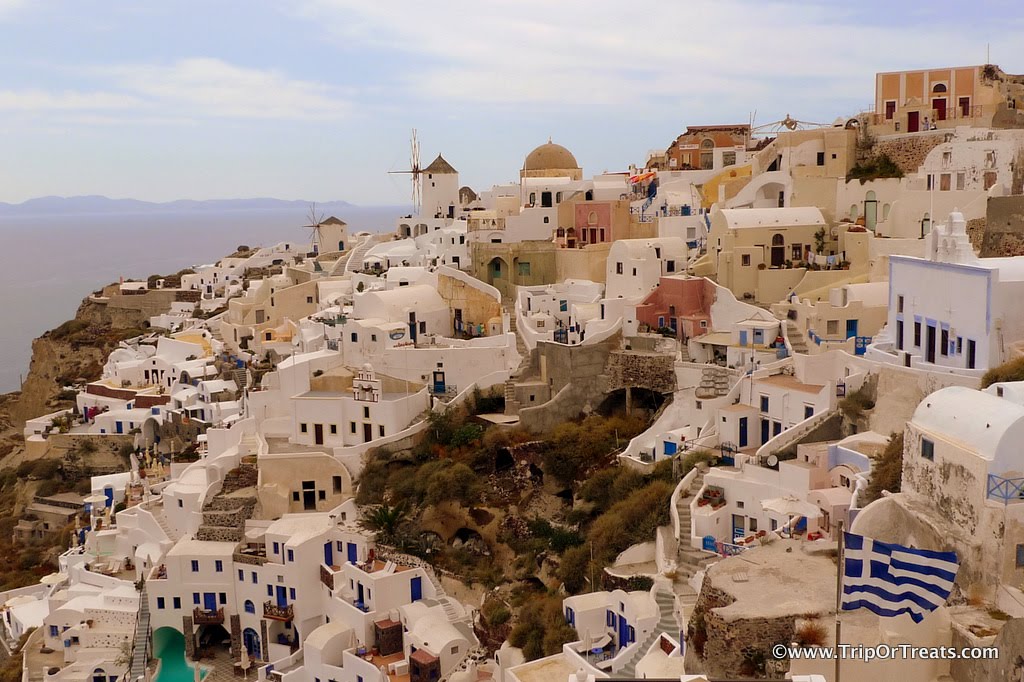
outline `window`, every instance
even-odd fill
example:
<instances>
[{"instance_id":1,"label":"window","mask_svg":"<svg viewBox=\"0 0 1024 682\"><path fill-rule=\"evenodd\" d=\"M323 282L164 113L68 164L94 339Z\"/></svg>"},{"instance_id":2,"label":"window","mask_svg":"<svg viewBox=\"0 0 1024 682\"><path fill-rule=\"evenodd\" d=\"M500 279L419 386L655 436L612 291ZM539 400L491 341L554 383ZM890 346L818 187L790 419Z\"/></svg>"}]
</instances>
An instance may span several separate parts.
<instances>
[{"instance_id":1,"label":"window","mask_svg":"<svg viewBox=\"0 0 1024 682\"><path fill-rule=\"evenodd\" d=\"M829 336L835 336L838 332L838 320L828 320L826 323L826 334Z\"/></svg>"},{"instance_id":2,"label":"window","mask_svg":"<svg viewBox=\"0 0 1024 682\"><path fill-rule=\"evenodd\" d=\"M914 325L914 343L915 347L921 347L921 336L922 326L921 321L915 320Z\"/></svg>"},{"instance_id":3,"label":"window","mask_svg":"<svg viewBox=\"0 0 1024 682\"><path fill-rule=\"evenodd\" d=\"M383 425L379 425L378 428L379 437L384 437L385 435L385 426Z\"/></svg>"},{"instance_id":4,"label":"window","mask_svg":"<svg viewBox=\"0 0 1024 682\"><path fill-rule=\"evenodd\" d=\"M753 517L748 517L749 525L749 532L756 532L758 528L757 519Z\"/></svg>"},{"instance_id":5,"label":"window","mask_svg":"<svg viewBox=\"0 0 1024 682\"><path fill-rule=\"evenodd\" d=\"M252 573L251 571L251 581L254 585L258 583L258 579L257 574L254 570Z\"/></svg>"},{"instance_id":6,"label":"window","mask_svg":"<svg viewBox=\"0 0 1024 682\"><path fill-rule=\"evenodd\" d=\"M304 434L308 432L308 428L306 423L301 423L300 426L300 433Z\"/></svg>"},{"instance_id":7,"label":"window","mask_svg":"<svg viewBox=\"0 0 1024 682\"><path fill-rule=\"evenodd\" d=\"M743 509L745 507L745 503L742 501L737 501L736 503L736 507L739 509Z\"/></svg>"},{"instance_id":8,"label":"window","mask_svg":"<svg viewBox=\"0 0 1024 682\"><path fill-rule=\"evenodd\" d=\"M357 342L358 340L358 335L356 332L352 332L350 336L352 342Z\"/></svg>"},{"instance_id":9,"label":"window","mask_svg":"<svg viewBox=\"0 0 1024 682\"><path fill-rule=\"evenodd\" d=\"M825 152L818 152L816 156L816 160L817 166L825 166Z\"/></svg>"},{"instance_id":10,"label":"window","mask_svg":"<svg viewBox=\"0 0 1024 682\"><path fill-rule=\"evenodd\" d=\"M760 396L760 411L763 413L767 413L769 410L769 397L764 395Z\"/></svg>"},{"instance_id":11,"label":"window","mask_svg":"<svg viewBox=\"0 0 1024 682\"><path fill-rule=\"evenodd\" d=\"M338 493L342 492L342 476L332 476L332 484L333 492L337 494Z\"/></svg>"},{"instance_id":12,"label":"window","mask_svg":"<svg viewBox=\"0 0 1024 682\"><path fill-rule=\"evenodd\" d=\"M617 262L616 265L616 274L620 274L619 275L623 274L623 263L621 262Z\"/></svg>"},{"instance_id":13,"label":"window","mask_svg":"<svg viewBox=\"0 0 1024 682\"><path fill-rule=\"evenodd\" d=\"M802 253L803 249L801 244L793 244L791 247L791 259L794 261L799 261L802 257Z\"/></svg>"},{"instance_id":14,"label":"window","mask_svg":"<svg viewBox=\"0 0 1024 682\"><path fill-rule=\"evenodd\" d=\"M1016 568L1024 568L1024 544L1017 544L1016 547Z\"/></svg>"},{"instance_id":15,"label":"window","mask_svg":"<svg viewBox=\"0 0 1024 682\"><path fill-rule=\"evenodd\" d=\"M956 190L965 190L965 172L958 172L956 182Z\"/></svg>"},{"instance_id":16,"label":"window","mask_svg":"<svg viewBox=\"0 0 1024 682\"><path fill-rule=\"evenodd\" d=\"M57 626L55 625L51 625L50 628L50 635L51 637L55 637L59 636L59 630Z\"/></svg>"},{"instance_id":17,"label":"window","mask_svg":"<svg viewBox=\"0 0 1024 682\"><path fill-rule=\"evenodd\" d=\"M922 437L921 442L921 453L922 457L930 461L934 461L934 445L933 441Z\"/></svg>"},{"instance_id":18,"label":"window","mask_svg":"<svg viewBox=\"0 0 1024 682\"><path fill-rule=\"evenodd\" d=\"M458 654L459 650L459 648L456 644L456 646L451 647L450 652L453 655Z\"/></svg>"},{"instance_id":19,"label":"window","mask_svg":"<svg viewBox=\"0 0 1024 682\"><path fill-rule=\"evenodd\" d=\"M949 329L943 328L940 333L940 354L943 356L948 356L949 352Z\"/></svg>"},{"instance_id":20,"label":"window","mask_svg":"<svg viewBox=\"0 0 1024 682\"><path fill-rule=\"evenodd\" d=\"M162 610L165 608L165 598L163 597L158 597L157 600L157 609Z\"/></svg>"},{"instance_id":21,"label":"window","mask_svg":"<svg viewBox=\"0 0 1024 682\"><path fill-rule=\"evenodd\" d=\"M289 588L289 597L292 601L296 599L296 589L294 588Z\"/></svg>"},{"instance_id":22,"label":"window","mask_svg":"<svg viewBox=\"0 0 1024 682\"><path fill-rule=\"evenodd\" d=\"M280 543L276 542L273 542L273 554L277 555L280 551Z\"/></svg>"},{"instance_id":23,"label":"window","mask_svg":"<svg viewBox=\"0 0 1024 682\"><path fill-rule=\"evenodd\" d=\"M748 254L741 254L741 265L748 268L751 264L751 256Z\"/></svg>"},{"instance_id":24,"label":"window","mask_svg":"<svg viewBox=\"0 0 1024 682\"><path fill-rule=\"evenodd\" d=\"M267 586L267 596L271 596L272 597L274 593L273 591L273 587L270 583Z\"/></svg>"},{"instance_id":25,"label":"window","mask_svg":"<svg viewBox=\"0 0 1024 682\"><path fill-rule=\"evenodd\" d=\"M673 260L667 260L666 263L666 271L670 273L676 272L675 271L675 261Z\"/></svg>"},{"instance_id":26,"label":"window","mask_svg":"<svg viewBox=\"0 0 1024 682\"><path fill-rule=\"evenodd\" d=\"M814 415L814 407L811 405L804 405L804 419L808 419Z\"/></svg>"},{"instance_id":27,"label":"window","mask_svg":"<svg viewBox=\"0 0 1024 682\"><path fill-rule=\"evenodd\" d=\"M354 422L350 422L350 433L355 434L357 431L356 423Z\"/></svg>"},{"instance_id":28,"label":"window","mask_svg":"<svg viewBox=\"0 0 1024 682\"><path fill-rule=\"evenodd\" d=\"M223 572L223 561L221 560L215 560L215 572Z\"/></svg>"},{"instance_id":29,"label":"window","mask_svg":"<svg viewBox=\"0 0 1024 682\"><path fill-rule=\"evenodd\" d=\"M326 491L324 490L317 490L318 500L322 500L321 501L326 499Z\"/></svg>"},{"instance_id":30,"label":"window","mask_svg":"<svg viewBox=\"0 0 1024 682\"><path fill-rule=\"evenodd\" d=\"M218 600L220 605L225 605L227 601L226 597L226 593L222 592L218 594Z\"/></svg>"},{"instance_id":31,"label":"window","mask_svg":"<svg viewBox=\"0 0 1024 682\"><path fill-rule=\"evenodd\" d=\"M200 604L200 595L198 592L194 592L196 593L193 593L193 603L196 605Z\"/></svg>"},{"instance_id":32,"label":"window","mask_svg":"<svg viewBox=\"0 0 1024 682\"><path fill-rule=\"evenodd\" d=\"M306 299L307 304L312 304L313 302L313 297L311 296L307 296Z\"/></svg>"},{"instance_id":33,"label":"window","mask_svg":"<svg viewBox=\"0 0 1024 682\"><path fill-rule=\"evenodd\" d=\"M292 549L288 549L287 552L287 558L288 562L294 562L294 552Z\"/></svg>"},{"instance_id":34,"label":"window","mask_svg":"<svg viewBox=\"0 0 1024 682\"><path fill-rule=\"evenodd\" d=\"M904 313L904 295L897 295L897 313Z\"/></svg>"},{"instance_id":35,"label":"window","mask_svg":"<svg viewBox=\"0 0 1024 682\"><path fill-rule=\"evenodd\" d=\"M244 611L247 613L255 613L255 608L254 603L250 600L246 600L244 603Z\"/></svg>"},{"instance_id":36,"label":"window","mask_svg":"<svg viewBox=\"0 0 1024 682\"><path fill-rule=\"evenodd\" d=\"M332 435L336 435L337 433L337 425L335 424L331 424L329 428L330 434Z\"/></svg>"},{"instance_id":37,"label":"window","mask_svg":"<svg viewBox=\"0 0 1024 682\"><path fill-rule=\"evenodd\" d=\"M244 581L244 570L240 569L238 569L238 580L240 581Z\"/></svg>"},{"instance_id":38,"label":"window","mask_svg":"<svg viewBox=\"0 0 1024 682\"><path fill-rule=\"evenodd\" d=\"M199 572L199 561L197 560L191 560L191 571L195 573L195 572Z\"/></svg>"},{"instance_id":39,"label":"window","mask_svg":"<svg viewBox=\"0 0 1024 682\"><path fill-rule=\"evenodd\" d=\"M531 273L531 267L529 262L518 262L518 274L521 276L529 276Z\"/></svg>"},{"instance_id":40,"label":"window","mask_svg":"<svg viewBox=\"0 0 1024 682\"><path fill-rule=\"evenodd\" d=\"M722 166L731 166L736 164L736 151L727 151L722 153Z\"/></svg>"},{"instance_id":41,"label":"window","mask_svg":"<svg viewBox=\"0 0 1024 682\"><path fill-rule=\"evenodd\" d=\"M181 609L181 601L180 597L173 597L173 608L176 609Z\"/></svg>"},{"instance_id":42,"label":"window","mask_svg":"<svg viewBox=\"0 0 1024 682\"><path fill-rule=\"evenodd\" d=\"M363 418L365 419L369 419L370 417L370 409L368 406L364 406L363 409Z\"/></svg>"}]
</instances>

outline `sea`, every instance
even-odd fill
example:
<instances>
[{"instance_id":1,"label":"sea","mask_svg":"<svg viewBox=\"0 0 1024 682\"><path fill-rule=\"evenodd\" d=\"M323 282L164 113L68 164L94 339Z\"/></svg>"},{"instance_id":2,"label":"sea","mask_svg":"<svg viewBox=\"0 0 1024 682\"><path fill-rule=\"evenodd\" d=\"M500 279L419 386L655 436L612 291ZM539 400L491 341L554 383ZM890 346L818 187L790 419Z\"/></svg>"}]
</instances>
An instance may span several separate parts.
<instances>
[{"instance_id":1,"label":"sea","mask_svg":"<svg viewBox=\"0 0 1024 682\"><path fill-rule=\"evenodd\" d=\"M174 273L186 267L211 263L233 252L238 245L267 246L284 241L310 241L306 209L292 208L176 210L100 214L0 215L0 393L18 390L30 364L32 339L73 317L83 298L96 289L119 280ZM350 231L386 232L394 229L394 218L408 212L408 207L352 207L345 208L336 216L348 223Z\"/></svg>"}]
</instances>

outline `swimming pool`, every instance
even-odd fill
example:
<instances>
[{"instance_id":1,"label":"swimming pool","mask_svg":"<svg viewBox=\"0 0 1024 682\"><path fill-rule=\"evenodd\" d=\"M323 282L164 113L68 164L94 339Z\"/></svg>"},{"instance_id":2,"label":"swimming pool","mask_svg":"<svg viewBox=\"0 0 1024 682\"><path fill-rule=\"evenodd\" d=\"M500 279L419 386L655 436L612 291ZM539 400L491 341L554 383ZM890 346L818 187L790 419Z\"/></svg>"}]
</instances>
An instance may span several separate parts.
<instances>
[{"instance_id":1,"label":"swimming pool","mask_svg":"<svg viewBox=\"0 0 1024 682\"><path fill-rule=\"evenodd\" d=\"M154 682L194 682L194 668L185 659L184 635L171 627L164 627L158 629L153 636L153 648L154 656L160 660L160 665ZM201 677L205 677L208 671L201 669Z\"/></svg>"}]
</instances>

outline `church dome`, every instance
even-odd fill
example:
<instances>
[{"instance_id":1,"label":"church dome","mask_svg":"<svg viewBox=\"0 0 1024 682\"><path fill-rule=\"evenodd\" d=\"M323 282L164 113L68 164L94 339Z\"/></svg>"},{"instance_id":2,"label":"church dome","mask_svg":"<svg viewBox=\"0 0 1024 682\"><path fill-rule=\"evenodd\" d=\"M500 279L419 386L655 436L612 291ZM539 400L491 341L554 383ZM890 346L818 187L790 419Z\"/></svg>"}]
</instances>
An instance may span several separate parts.
<instances>
[{"instance_id":1,"label":"church dome","mask_svg":"<svg viewBox=\"0 0 1024 682\"><path fill-rule=\"evenodd\" d=\"M544 171L570 169L574 170L579 168L576 158L568 149L550 141L539 146L528 154L523 165L523 171Z\"/></svg>"}]
</instances>

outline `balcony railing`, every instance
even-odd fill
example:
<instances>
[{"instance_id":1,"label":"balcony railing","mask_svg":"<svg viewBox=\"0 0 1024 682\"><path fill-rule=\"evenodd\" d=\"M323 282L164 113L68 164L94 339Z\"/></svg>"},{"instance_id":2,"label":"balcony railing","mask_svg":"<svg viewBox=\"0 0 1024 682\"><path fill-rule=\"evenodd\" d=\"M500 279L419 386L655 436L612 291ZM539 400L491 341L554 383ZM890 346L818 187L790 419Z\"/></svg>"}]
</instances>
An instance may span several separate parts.
<instances>
[{"instance_id":1,"label":"balcony railing","mask_svg":"<svg viewBox=\"0 0 1024 682\"><path fill-rule=\"evenodd\" d=\"M320 581L332 591L334 588L334 573L329 569L325 565L321 564L320 569Z\"/></svg>"},{"instance_id":2,"label":"balcony railing","mask_svg":"<svg viewBox=\"0 0 1024 682\"><path fill-rule=\"evenodd\" d=\"M289 604L283 607L278 605L269 600L264 603L264 617L267 618L280 621L289 621L293 620L294 614L293 609L293 605Z\"/></svg>"},{"instance_id":3,"label":"balcony railing","mask_svg":"<svg viewBox=\"0 0 1024 682\"><path fill-rule=\"evenodd\" d=\"M193 622L197 625L224 624L224 609L211 610L207 610L199 608L195 608L193 612Z\"/></svg>"},{"instance_id":4,"label":"balcony railing","mask_svg":"<svg viewBox=\"0 0 1024 682\"><path fill-rule=\"evenodd\" d=\"M989 473L987 481L987 497L994 500L1001 501L1005 504L1012 502L1024 502L1024 477L1006 478Z\"/></svg>"}]
</instances>

